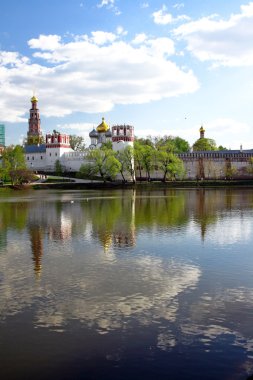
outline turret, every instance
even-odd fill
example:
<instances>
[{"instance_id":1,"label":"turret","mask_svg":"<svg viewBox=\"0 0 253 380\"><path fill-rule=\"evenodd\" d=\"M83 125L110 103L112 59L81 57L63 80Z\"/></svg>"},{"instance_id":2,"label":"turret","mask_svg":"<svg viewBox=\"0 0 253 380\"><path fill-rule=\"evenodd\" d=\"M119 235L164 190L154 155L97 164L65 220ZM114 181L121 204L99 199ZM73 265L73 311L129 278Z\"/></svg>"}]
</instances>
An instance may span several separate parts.
<instances>
[{"instance_id":1,"label":"turret","mask_svg":"<svg viewBox=\"0 0 253 380\"><path fill-rule=\"evenodd\" d=\"M200 138L204 138L205 130L202 125L199 130L200 134Z\"/></svg>"}]
</instances>

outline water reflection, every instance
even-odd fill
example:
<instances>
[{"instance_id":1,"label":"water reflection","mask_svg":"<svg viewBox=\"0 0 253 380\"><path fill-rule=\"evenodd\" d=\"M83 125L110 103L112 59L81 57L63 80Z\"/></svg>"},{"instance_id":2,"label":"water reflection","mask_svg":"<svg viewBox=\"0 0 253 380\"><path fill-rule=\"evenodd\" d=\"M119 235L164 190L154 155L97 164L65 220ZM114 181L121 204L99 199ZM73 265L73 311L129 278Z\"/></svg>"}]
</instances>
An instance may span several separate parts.
<instances>
[{"instance_id":1,"label":"water reflection","mask_svg":"<svg viewBox=\"0 0 253 380\"><path fill-rule=\"evenodd\" d=\"M10 316L16 316L29 309L33 309L33 327L64 333L69 330L75 321L102 336L119 333L127 336L133 329L151 329L154 336L153 348L166 353L178 351L185 352L197 346L200 354L222 350L234 353L233 349L242 350L245 355L240 367L242 371L252 372L253 342L251 307L253 300L253 258L251 254L253 221L252 216L253 196L251 190L174 190L146 192L125 191L101 192L81 192L52 194L47 198L39 191L26 199L0 198L0 317L4 328Z\"/></svg>"}]
</instances>

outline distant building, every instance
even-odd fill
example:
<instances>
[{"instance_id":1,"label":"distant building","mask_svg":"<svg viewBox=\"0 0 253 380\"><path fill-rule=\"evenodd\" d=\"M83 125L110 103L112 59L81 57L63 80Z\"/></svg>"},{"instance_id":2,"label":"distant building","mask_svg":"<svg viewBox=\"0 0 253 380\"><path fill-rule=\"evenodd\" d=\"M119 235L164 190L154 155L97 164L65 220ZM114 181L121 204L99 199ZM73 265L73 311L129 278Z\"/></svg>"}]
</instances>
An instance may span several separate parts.
<instances>
[{"instance_id":1,"label":"distant building","mask_svg":"<svg viewBox=\"0 0 253 380\"><path fill-rule=\"evenodd\" d=\"M4 124L0 124L0 152L1 154L5 146L5 126Z\"/></svg>"},{"instance_id":2,"label":"distant building","mask_svg":"<svg viewBox=\"0 0 253 380\"><path fill-rule=\"evenodd\" d=\"M84 152L75 151L71 148L69 135L54 131L48 134L44 137L42 134L40 124L40 116L38 106L38 100L34 95L31 99L32 106L30 110L30 116L28 122L27 142L25 146L25 151L27 167L34 171L49 172L54 172L56 160L59 160L63 170L67 172L75 172L79 171L81 165L89 162L87 157L90 149L100 148L103 143L112 142L112 146L115 151L119 151L128 146L133 147L134 135L134 127L127 125L117 125L110 128L102 117L102 123L92 130L89 135L91 142L89 149Z\"/></svg>"}]
</instances>

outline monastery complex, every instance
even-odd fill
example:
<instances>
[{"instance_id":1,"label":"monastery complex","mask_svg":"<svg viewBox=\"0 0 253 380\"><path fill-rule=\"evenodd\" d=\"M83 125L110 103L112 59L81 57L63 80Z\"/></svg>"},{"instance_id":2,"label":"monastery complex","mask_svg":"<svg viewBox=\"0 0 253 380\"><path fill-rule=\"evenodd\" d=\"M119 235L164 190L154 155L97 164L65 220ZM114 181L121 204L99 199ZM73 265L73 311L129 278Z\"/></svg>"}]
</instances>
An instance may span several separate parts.
<instances>
[{"instance_id":1,"label":"monastery complex","mask_svg":"<svg viewBox=\"0 0 253 380\"><path fill-rule=\"evenodd\" d=\"M34 95L31 99L31 104L27 142L25 146L25 152L27 167L33 170L44 172L51 172L55 171L55 164L58 159L62 167L63 171L70 173L79 171L81 165L89 162L87 156L87 152L74 151L70 146L70 139L68 134L54 132L43 137L40 125L40 116L38 106L38 100ZM223 179L228 177L228 173L234 173L232 178L248 178L250 175L248 170L251 157L253 157L253 149L249 150L243 150L242 147L238 150L225 150L189 152L178 154L178 157L183 161L185 169L184 179ZM105 142L111 141L113 150L118 151L122 150L128 146L133 147L134 139L134 127L129 125L117 125L109 127L103 118L101 123L89 133L90 141L89 149L95 149L100 147ZM155 170L152 174L152 178L157 179L163 178L159 170ZM200 138L204 137L204 127L200 127Z\"/></svg>"}]
</instances>

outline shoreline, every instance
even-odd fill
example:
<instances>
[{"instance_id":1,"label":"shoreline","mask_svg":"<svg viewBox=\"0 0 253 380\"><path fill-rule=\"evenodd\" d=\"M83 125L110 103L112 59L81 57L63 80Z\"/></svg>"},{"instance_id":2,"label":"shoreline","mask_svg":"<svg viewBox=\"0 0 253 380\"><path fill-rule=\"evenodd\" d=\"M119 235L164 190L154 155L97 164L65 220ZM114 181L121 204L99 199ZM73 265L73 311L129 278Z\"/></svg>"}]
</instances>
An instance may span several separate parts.
<instances>
[{"instance_id":1,"label":"shoreline","mask_svg":"<svg viewBox=\"0 0 253 380\"><path fill-rule=\"evenodd\" d=\"M2 187L2 189L8 188L13 190L26 189L42 190L55 189L77 190L88 189L142 189L153 190L171 188L190 188L194 189L205 188L230 188L238 187L247 188L253 188L253 180L215 180L217 181L210 180L202 181L172 181L162 182L158 181L146 182L127 183L117 182L87 182L83 183L79 182L70 182L40 183L36 184L36 183L26 185L16 186L7 185Z\"/></svg>"},{"instance_id":2,"label":"shoreline","mask_svg":"<svg viewBox=\"0 0 253 380\"><path fill-rule=\"evenodd\" d=\"M42 182L20 185L4 185L0 187L0 191L11 190L41 190L60 189L65 190L100 189L140 189L155 190L171 188L178 189L189 189L212 188L212 189L219 188L253 188L253 179L251 180L221 180L183 181L166 181L168 182L154 181L149 182L143 181L134 183L130 182L124 183L118 181L112 182L103 182L99 181L81 182Z\"/></svg>"}]
</instances>

